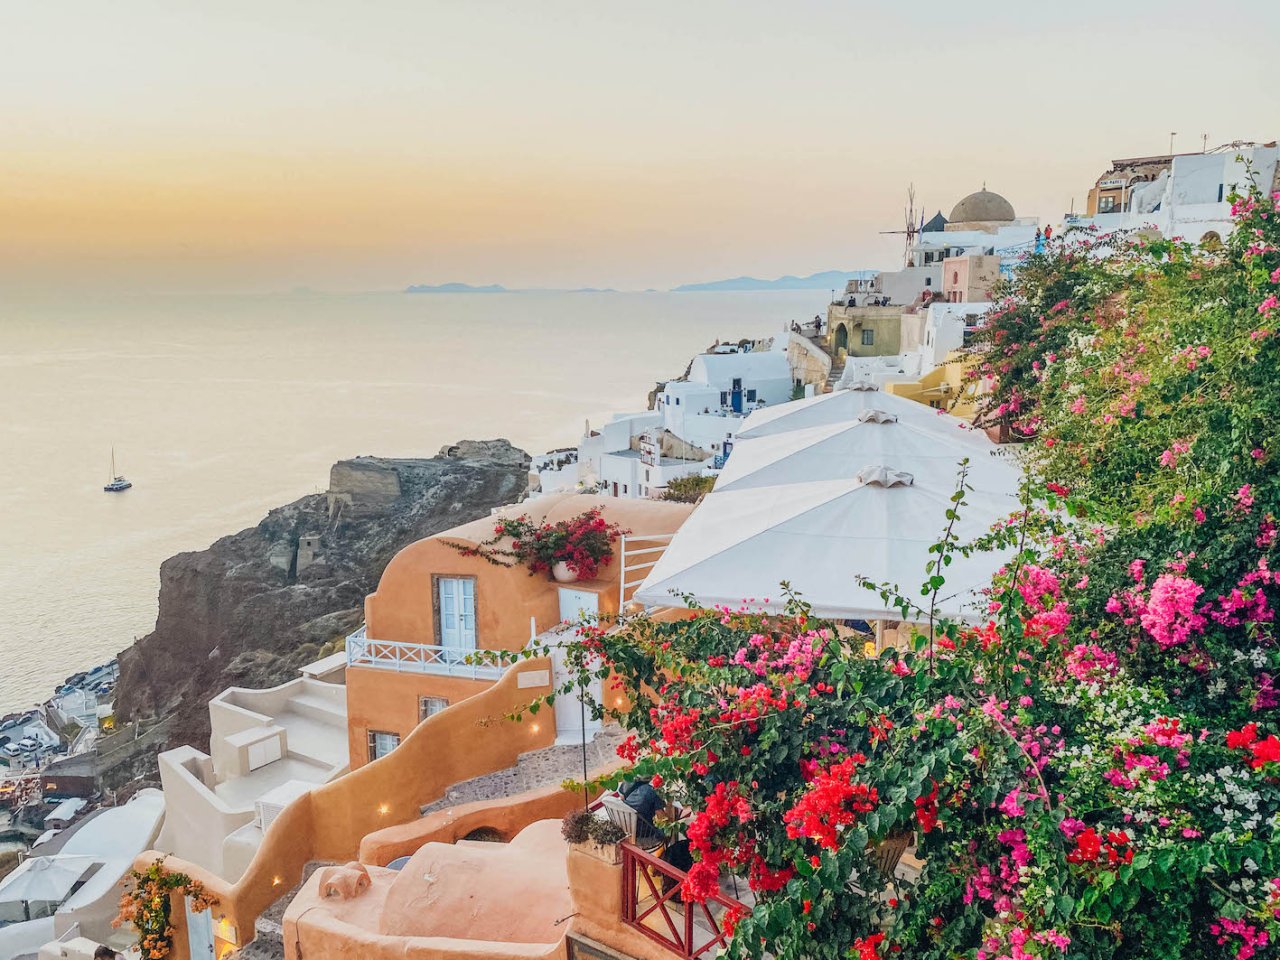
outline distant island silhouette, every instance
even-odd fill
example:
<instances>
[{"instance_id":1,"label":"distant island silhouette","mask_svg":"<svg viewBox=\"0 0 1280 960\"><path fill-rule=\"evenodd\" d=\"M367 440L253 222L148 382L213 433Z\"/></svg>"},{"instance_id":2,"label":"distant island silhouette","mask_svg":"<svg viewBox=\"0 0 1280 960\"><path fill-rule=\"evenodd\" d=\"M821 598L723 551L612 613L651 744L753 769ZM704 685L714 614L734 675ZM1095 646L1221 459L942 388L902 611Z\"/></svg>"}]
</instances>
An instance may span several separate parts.
<instances>
[{"instance_id":1,"label":"distant island silhouette","mask_svg":"<svg viewBox=\"0 0 1280 960\"><path fill-rule=\"evenodd\" d=\"M843 290L849 279L868 279L877 274L876 270L853 270L849 271L829 270L802 277L787 275L770 280L747 276L713 281L686 284L672 288L669 292L711 292L789 290ZM587 287L570 289L552 288L508 288L499 284L475 285L459 282L448 282L439 284L416 284L406 287L404 292L412 294L455 293L615 293L616 289ZM645 292L662 292L649 287Z\"/></svg>"},{"instance_id":2,"label":"distant island silhouette","mask_svg":"<svg viewBox=\"0 0 1280 960\"><path fill-rule=\"evenodd\" d=\"M859 270L847 271L831 270L816 273L803 277L788 275L769 280L746 276L715 281L686 284L673 288L673 292L759 291L770 290L799 290L812 289L825 290L836 289L843 290L848 279L865 279L875 276L876 270Z\"/></svg>"},{"instance_id":3,"label":"distant island silhouette","mask_svg":"<svg viewBox=\"0 0 1280 960\"><path fill-rule=\"evenodd\" d=\"M406 288L405 293L497 293L510 292L504 287L497 284L478 286L456 282L451 282L437 285L422 284L412 285Z\"/></svg>"}]
</instances>

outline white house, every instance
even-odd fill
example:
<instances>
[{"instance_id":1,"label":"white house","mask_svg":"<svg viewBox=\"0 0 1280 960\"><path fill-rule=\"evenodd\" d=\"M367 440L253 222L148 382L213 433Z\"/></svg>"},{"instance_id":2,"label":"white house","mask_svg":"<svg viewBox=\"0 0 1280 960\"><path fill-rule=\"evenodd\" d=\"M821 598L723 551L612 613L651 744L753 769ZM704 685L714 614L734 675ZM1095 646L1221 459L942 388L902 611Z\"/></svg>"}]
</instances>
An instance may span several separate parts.
<instances>
[{"instance_id":1,"label":"white house","mask_svg":"<svg viewBox=\"0 0 1280 960\"><path fill-rule=\"evenodd\" d=\"M1232 228L1228 197L1235 186L1245 186L1250 175L1268 193L1275 178L1280 147L1273 145L1228 146L1209 153L1180 155L1172 158L1171 166L1153 181L1135 185L1126 205L1127 211L1067 218L1066 226L1090 228L1102 233L1131 229L1154 228L1167 238L1180 237L1195 244L1214 234L1218 240L1225 238Z\"/></svg>"},{"instance_id":2,"label":"white house","mask_svg":"<svg viewBox=\"0 0 1280 960\"><path fill-rule=\"evenodd\" d=\"M301 668L302 676L274 688L257 690L230 687L209 702L211 726L209 755L186 745L160 754L157 761L167 809L164 824L156 848L183 858L232 881L238 879L253 857L271 820L295 797L346 772L350 761L346 718L345 653L339 653Z\"/></svg>"},{"instance_id":3,"label":"white house","mask_svg":"<svg viewBox=\"0 0 1280 960\"><path fill-rule=\"evenodd\" d=\"M661 412L646 411L642 412L616 415L597 430L591 428L589 422L577 450L577 479L588 489L603 480L605 470L603 462L604 455L633 450L641 435L655 429L661 429L663 418Z\"/></svg>"},{"instance_id":4,"label":"white house","mask_svg":"<svg viewBox=\"0 0 1280 960\"><path fill-rule=\"evenodd\" d=\"M684 459L662 455L648 456L646 451L629 449L605 454L601 457L600 491L611 496L627 498L643 498L657 495L673 479L683 476L699 474L711 464L711 460Z\"/></svg>"}]
</instances>

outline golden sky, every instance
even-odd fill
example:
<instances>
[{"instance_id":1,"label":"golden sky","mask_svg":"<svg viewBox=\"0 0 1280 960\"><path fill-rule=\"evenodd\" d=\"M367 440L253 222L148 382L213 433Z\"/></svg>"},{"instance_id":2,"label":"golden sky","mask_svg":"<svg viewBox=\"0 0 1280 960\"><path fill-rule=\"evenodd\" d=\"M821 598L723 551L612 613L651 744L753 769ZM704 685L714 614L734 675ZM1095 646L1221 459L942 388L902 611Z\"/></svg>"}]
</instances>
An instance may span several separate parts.
<instances>
[{"instance_id":1,"label":"golden sky","mask_svg":"<svg viewBox=\"0 0 1280 960\"><path fill-rule=\"evenodd\" d=\"M5 5L0 54L0 290L214 291L395 289L412 282L646 288L748 273L762 276L895 265L899 242L877 231L899 228L908 181L930 214L987 182L1025 215L1059 218L1113 158L1165 152L1173 130L1179 151L1233 139L1273 139L1280 131L1280 90L1272 65L1247 38L1280 35L1280 2L1221 0L1209 15L1200 1L970 4L732 0L653 0L649 3L469 0L255 0L68 2Z\"/></svg>"}]
</instances>

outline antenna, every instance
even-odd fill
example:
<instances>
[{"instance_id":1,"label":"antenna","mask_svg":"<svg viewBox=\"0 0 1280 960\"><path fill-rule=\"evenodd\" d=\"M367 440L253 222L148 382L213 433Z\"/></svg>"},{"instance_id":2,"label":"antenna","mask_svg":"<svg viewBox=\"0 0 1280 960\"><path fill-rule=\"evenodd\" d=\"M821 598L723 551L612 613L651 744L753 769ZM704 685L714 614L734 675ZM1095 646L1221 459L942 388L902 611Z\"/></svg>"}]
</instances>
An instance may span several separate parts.
<instances>
[{"instance_id":1,"label":"antenna","mask_svg":"<svg viewBox=\"0 0 1280 960\"><path fill-rule=\"evenodd\" d=\"M1178 133L1174 132L1170 132L1170 141L1169 154L1173 156L1174 148L1174 139Z\"/></svg>"},{"instance_id":2,"label":"antenna","mask_svg":"<svg viewBox=\"0 0 1280 960\"><path fill-rule=\"evenodd\" d=\"M1204 133L1202 136L1202 153L1207 153L1207 140L1208 134Z\"/></svg>"}]
</instances>

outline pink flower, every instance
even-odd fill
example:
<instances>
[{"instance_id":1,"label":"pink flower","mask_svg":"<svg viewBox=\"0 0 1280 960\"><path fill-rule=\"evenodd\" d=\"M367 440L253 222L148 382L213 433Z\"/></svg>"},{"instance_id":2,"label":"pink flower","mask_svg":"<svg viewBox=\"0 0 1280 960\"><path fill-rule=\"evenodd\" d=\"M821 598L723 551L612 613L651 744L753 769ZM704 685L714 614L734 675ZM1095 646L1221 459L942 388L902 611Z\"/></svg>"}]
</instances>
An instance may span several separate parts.
<instances>
[{"instance_id":1,"label":"pink flower","mask_svg":"<svg viewBox=\"0 0 1280 960\"><path fill-rule=\"evenodd\" d=\"M1238 490L1235 495L1236 503L1244 513L1249 513L1254 503L1254 499L1250 484L1244 484Z\"/></svg>"},{"instance_id":2,"label":"pink flower","mask_svg":"<svg viewBox=\"0 0 1280 960\"><path fill-rule=\"evenodd\" d=\"M1140 618L1141 624L1162 649L1185 643L1195 633L1202 633L1207 620L1196 611L1195 602L1204 589L1188 578L1161 573L1154 583L1145 609Z\"/></svg>"}]
</instances>

